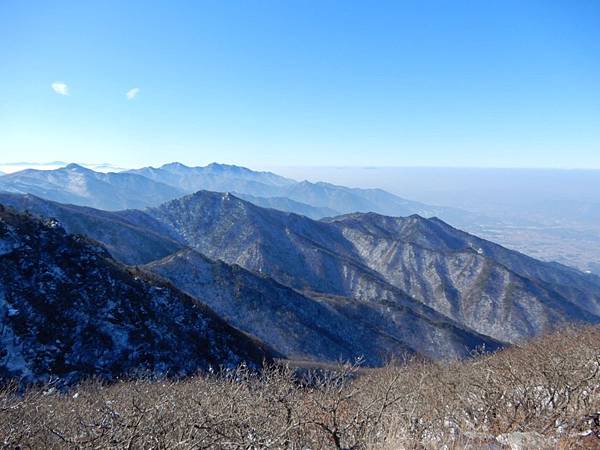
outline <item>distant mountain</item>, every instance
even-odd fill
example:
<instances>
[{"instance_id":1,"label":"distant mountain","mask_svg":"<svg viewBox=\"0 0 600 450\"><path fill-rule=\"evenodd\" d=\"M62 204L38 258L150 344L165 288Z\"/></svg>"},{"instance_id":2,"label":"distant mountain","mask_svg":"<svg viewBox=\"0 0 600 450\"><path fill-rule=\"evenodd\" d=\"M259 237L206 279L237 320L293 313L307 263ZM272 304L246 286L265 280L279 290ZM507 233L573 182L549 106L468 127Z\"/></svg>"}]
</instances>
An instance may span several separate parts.
<instances>
[{"instance_id":1,"label":"distant mountain","mask_svg":"<svg viewBox=\"0 0 600 450\"><path fill-rule=\"evenodd\" d=\"M45 199L110 210L156 206L166 201L201 190L230 192L259 206L300 214L316 219L357 212L375 212L383 215L437 217L454 226L544 260L556 261L599 274L600 266L597 262L600 235L598 231L599 204L591 187L598 174L592 171L549 171L533 170L416 168L356 169L353 176L337 178L341 182L348 180L367 186L376 185L402 192L419 201L406 200L381 189L359 189L319 182L297 181L268 172L259 172L237 166L212 163L204 167L189 167L179 163L170 163L157 168L149 167L123 172L100 173L89 170L117 170L108 164L79 166L70 164L71 174L65 167L53 170L25 170L0 177L0 191L32 194ZM30 163L7 164L11 173L15 168L35 165L39 169L53 169L64 162L56 161L38 165ZM515 180L509 187L505 182L507 176ZM77 170L86 171L86 175L78 174ZM570 180L567 184L557 181Z\"/></svg>"},{"instance_id":2,"label":"distant mountain","mask_svg":"<svg viewBox=\"0 0 600 450\"><path fill-rule=\"evenodd\" d=\"M4 163L0 160L0 171L7 173L12 173L29 169L46 170L54 170L62 168L68 165L69 163L62 161L36 162L26 162L26 161L11 163ZM79 163L79 165L92 170L100 172L120 172L126 170L125 168L119 167L109 163Z\"/></svg>"},{"instance_id":3,"label":"distant mountain","mask_svg":"<svg viewBox=\"0 0 600 450\"><path fill-rule=\"evenodd\" d=\"M476 235L545 261L555 261L600 275L600 188L600 170L588 169L461 168L457 167L334 167L289 168L281 167L281 175L302 179L306 176L309 180L327 181L342 185L352 184L361 187L375 186L417 201L435 205L443 205L477 213L480 218L474 221L459 223L444 215L435 214L451 224Z\"/></svg>"},{"instance_id":4,"label":"distant mountain","mask_svg":"<svg viewBox=\"0 0 600 450\"><path fill-rule=\"evenodd\" d=\"M28 169L3 176L0 180L0 191L35 195L39 197L64 203L88 206L109 210L116 210L128 208L141 208L151 205L157 205L165 201L181 196L184 192L166 184L154 181L142 176L128 173L100 173L75 164L70 164L65 167L53 170L44 170Z\"/></svg>"},{"instance_id":5,"label":"distant mountain","mask_svg":"<svg viewBox=\"0 0 600 450\"><path fill-rule=\"evenodd\" d=\"M191 193L201 190L236 193L247 200L260 206L278 209L308 216L312 218L319 218L354 212L375 212L387 215L402 216L417 214L427 217L436 216L446 219L457 225L483 220L483 217L458 209L433 206L404 199L379 189L361 189L344 187L322 182L314 183L306 181L299 182L267 172L256 172L242 167L212 163L205 167L189 167L179 163L170 163L157 168L150 167L129 171L161 183L167 184L187 193Z\"/></svg>"},{"instance_id":6,"label":"distant mountain","mask_svg":"<svg viewBox=\"0 0 600 450\"><path fill-rule=\"evenodd\" d=\"M438 216L457 226L482 222L493 223L483 217L457 209L433 206L406 200L382 190L349 188L326 183L299 182L268 172L259 172L237 166L212 163L204 167L189 167L179 163L170 163L157 168L149 167L121 172L100 173L73 163L55 170L41 170L29 169L3 176L0 180L0 191L33 195L54 201L109 210L115 210L156 206L166 201L202 190L236 193L257 205L305 215L315 219L355 212L375 212L386 215L401 216L417 214L427 217Z\"/></svg>"},{"instance_id":7,"label":"distant mountain","mask_svg":"<svg viewBox=\"0 0 600 450\"><path fill-rule=\"evenodd\" d=\"M414 308L419 304L427 306L463 327L505 342L513 342L539 334L561 324L579 321L596 323L600 320L600 290L597 278L562 266L541 262L461 232L437 219L426 220L420 217L394 218L371 214L357 214L328 221L315 221L303 216L258 207L229 194L199 192L150 209L148 213L178 233L187 244L210 257L241 266L258 273L266 274L283 284L304 292L314 298L341 297L359 299L377 307L390 307L388 317L392 321L397 308Z\"/></svg>"},{"instance_id":8,"label":"distant mountain","mask_svg":"<svg viewBox=\"0 0 600 450\"><path fill-rule=\"evenodd\" d=\"M448 208L436 207L403 199L380 189L361 189L344 187L322 182L313 183L306 181L302 181L286 188L279 193L280 196L317 207L322 207L337 211L341 214L353 212L373 212L396 216L404 216L414 214L419 214L427 217L434 216L464 214L470 218L471 214Z\"/></svg>"},{"instance_id":9,"label":"distant mountain","mask_svg":"<svg viewBox=\"0 0 600 450\"><path fill-rule=\"evenodd\" d=\"M281 188L295 184L295 181L267 172L257 172L238 166L213 163L203 167L189 167L179 163L170 163L157 168L149 167L127 171L133 174L141 175L155 181L167 184L187 193L192 193L199 190L207 190L221 192L240 192L260 196L270 196L274 189Z\"/></svg>"},{"instance_id":10,"label":"distant mountain","mask_svg":"<svg viewBox=\"0 0 600 450\"><path fill-rule=\"evenodd\" d=\"M309 217L314 219L318 219L326 217L331 217L339 215L339 212L326 207L317 207L295 201L285 197L259 197L247 194L232 192L235 196L261 207L275 209L282 211L291 212Z\"/></svg>"},{"instance_id":11,"label":"distant mountain","mask_svg":"<svg viewBox=\"0 0 600 450\"><path fill-rule=\"evenodd\" d=\"M108 379L138 371L181 376L221 366L232 367L244 361L255 368L276 355L257 341L230 327L205 305L146 272L128 268L114 261L100 245L83 237L66 234L54 219L43 223L27 215L16 214L0 205L0 344L0 379L17 378L26 383L44 381L51 377L59 377L67 384L92 375Z\"/></svg>"}]
</instances>

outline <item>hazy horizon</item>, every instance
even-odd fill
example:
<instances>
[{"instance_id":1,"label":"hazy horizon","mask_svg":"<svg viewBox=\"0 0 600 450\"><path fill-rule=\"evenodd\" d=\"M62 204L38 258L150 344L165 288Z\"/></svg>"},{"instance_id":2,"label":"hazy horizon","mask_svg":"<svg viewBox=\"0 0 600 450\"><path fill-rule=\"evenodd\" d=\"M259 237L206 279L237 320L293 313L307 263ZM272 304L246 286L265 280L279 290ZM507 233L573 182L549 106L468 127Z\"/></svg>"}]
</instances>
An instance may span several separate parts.
<instances>
[{"instance_id":1,"label":"hazy horizon","mask_svg":"<svg viewBox=\"0 0 600 450\"><path fill-rule=\"evenodd\" d=\"M274 171L281 170L285 171L297 169L304 170L318 169L331 170L345 170L359 169L363 170L392 169L440 169L493 170L515 170L550 171L565 172L572 171L591 172L600 171L600 167L580 167L576 166L570 167L516 166L481 166L453 165L334 165L325 165L301 164L291 165L281 164L245 165L233 162L224 162L216 159L196 163L192 162L184 163L178 160L165 160L154 164L141 162L137 164L124 167L117 166L107 162L93 162L77 160L69 161L18 161L6 162L0 161L0 172L10 173L26 169L52 170L71 164L77 164L99 171L113 171L127 170L144 167L159 167L166 164L177 162L184 164L190 167L202 167L213 163L218 164L245 167L257 171Z\"/></svg>"}]
</instances>

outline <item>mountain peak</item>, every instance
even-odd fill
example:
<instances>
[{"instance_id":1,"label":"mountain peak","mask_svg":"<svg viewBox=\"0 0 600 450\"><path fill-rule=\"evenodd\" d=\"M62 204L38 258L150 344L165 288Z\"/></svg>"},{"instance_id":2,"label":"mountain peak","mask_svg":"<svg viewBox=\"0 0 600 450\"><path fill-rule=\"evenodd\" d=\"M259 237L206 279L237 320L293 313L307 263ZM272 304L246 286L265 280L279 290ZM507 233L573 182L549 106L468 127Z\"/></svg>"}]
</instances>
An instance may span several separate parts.
<instances>
[{"instance_id":1,"label":"mountain peak","mask_svg":"<svg viewBox=\"0 0 600 450\"><path fill-rule=\"evenodd\" d=\"M415 213L408 216L406 217L416 222L427 222L430 220L427 218L422 216L422 215Z\"/></svg>"},{"instance_id":2,"label":"mountain peak","mask_svg":"<svg viewBox=\"0 0 600 450\"><path fill-rule=\"evenodd\" d=\"M183 164L179 162L173 162L169 163L166 163L159 168L167 170L172 169L189 169L190 167Z\"/></svg>"},{"instance_id":3,"label":"mountain peak","mask_svg":"<svg viewBox=\"0 0 600 450\"><path fill-rule=\"evenodd\" d=\"M205 190L199 190L184 197L174 199L159 206L158 209L165 205L186 204L197 204L207 202L237 202L240 204L255 206L250 203L237 197L233 194L229 192L217 192Z\"/></svg>"},{"instance_id":4,"label":"mountain peak","mask_svg":"<svg viewBox=\"0 0 600 450\"><path fill-rule=\"evenodd\" d=\"M76 163L70 163L64 167L64 169L71 170L84 171L89 172L93 172L92 170L82 166Z\"/></svg>"}]
</instances>

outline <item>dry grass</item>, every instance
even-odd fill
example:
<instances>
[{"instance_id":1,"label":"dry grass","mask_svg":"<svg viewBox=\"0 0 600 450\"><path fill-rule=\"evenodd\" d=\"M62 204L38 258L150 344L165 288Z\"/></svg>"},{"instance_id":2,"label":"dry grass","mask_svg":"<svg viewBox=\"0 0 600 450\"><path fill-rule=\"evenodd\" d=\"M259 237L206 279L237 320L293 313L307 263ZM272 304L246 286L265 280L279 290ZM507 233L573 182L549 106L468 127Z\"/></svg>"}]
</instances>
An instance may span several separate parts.
<instances>
[{"instance_id":1,"label":"dry grass","mask_svg":"<svg viewBox=\"0 0 600 450\"><path fill-rule=\"evenodd\" d=\"M260 374L254 374L242 367L235 371L216 375L205 375L179 381L134 380L108 385L90 381L67 392L59 392L51 387L30 389L24 395L9 386L0 393L0 444L7 448L82 448L307 449L342 448L354 449L443 448L503 448L494 437L519 432L541 440L551 448L600 448L600 331L594 327L581 330L565 330L516 348L462 362L438 364L415 361L359 373L356 365L341 366L335 370L313 372L300 378L286 366L270 367Z\"/></svg>"}]
</instances>

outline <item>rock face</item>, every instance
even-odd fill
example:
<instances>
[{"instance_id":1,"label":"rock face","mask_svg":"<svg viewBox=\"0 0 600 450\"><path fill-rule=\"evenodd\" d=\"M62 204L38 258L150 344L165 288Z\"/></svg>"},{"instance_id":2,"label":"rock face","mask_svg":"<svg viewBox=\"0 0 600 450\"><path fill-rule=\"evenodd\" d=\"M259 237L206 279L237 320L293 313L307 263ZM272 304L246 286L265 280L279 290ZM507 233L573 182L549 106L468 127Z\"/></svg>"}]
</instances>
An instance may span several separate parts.
<instances>
[{"instance_id":1,"label":"rock face","mask_svg":"<svg viewBox=\"0 0 600 450\"><path fill-rule=\"evenodd\" d=\"M541 262L459 231L437 219L424 219L420 217L394 218L371 214L355 214L326 221L315 221L305 217L273 210L263 209L228 194L200 192L148 210L149 214L170 227L190 246L210 257L237 264L252 271L269 275L281 283L317 296L332 295L360 299L368 304L390 307L390 317L394 308L430 307L421 311L430 320L438 320L428 315L432 310L462 327L505 342L515 342L569 322L598 322L600 292L597 278L558 265Z\"/></svg>"},{"instance_id":2,"label":"rock face","mask_svg":"<svg viewBox=\"0 0 600 450\"><path fill-rule=\"evenodd\" d=\"M53 376L59 377L67 384L93 374L108 379L138 371L181 376L220 366L230 367L245 361L255 368L276 355L258 341L231 327L205 305L156 277L140 270L127 268L113 260L102 246L84 237L69 235L53 220L43 223L29 216L16 214L0 205L0 379L18 377L25 382L44 381Z\"/></svg>"},{"instance_id":3,"label":"rock face","mask_svg":"<svg viewBox=\"0 0 600 450\"><path fill-rule=\"evenodd\" d=\"M541 450L550 450L558 448L556 440L542 435L536 432L513 432L499 435L495 438L497 442L508 447L512 450L528 450L532 449Z\"/></svg>"}]
</instances>

